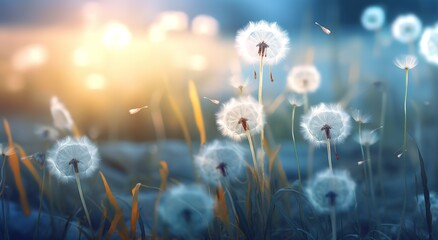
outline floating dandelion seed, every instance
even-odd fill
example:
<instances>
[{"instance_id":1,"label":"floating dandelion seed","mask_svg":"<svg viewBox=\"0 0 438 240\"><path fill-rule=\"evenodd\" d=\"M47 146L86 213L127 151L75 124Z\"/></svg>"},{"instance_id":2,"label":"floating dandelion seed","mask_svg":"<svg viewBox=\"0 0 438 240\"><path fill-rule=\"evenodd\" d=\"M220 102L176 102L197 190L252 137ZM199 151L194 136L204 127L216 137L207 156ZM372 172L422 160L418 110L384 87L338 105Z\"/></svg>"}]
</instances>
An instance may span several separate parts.
<instances>
[{"instance_id":1,"label":"floating dandelion seed","mask_svg":"<svg viewBox=\"0 0 438 240\"><path fill-rule=\"evenodd\" d=\"M425 57L428 62L433 64L438 65L438 24L437 24L433 27L427 27L424 31L421 37L420 44L420 50L421 54Z\"/></svg>"},{"instance_id":2,"label":"floating dandelion seed","mask_svg":"<svg viewBox=\"0 0 438 240\"><path fill-rule=\"evenodd\" d=\"M224 104L220 110L216 115L216 119L219 129L223 135L231 138L237 141L239 141L246 137L246 133L244 127L242 127L242 123L247 126L250 133L255 134L259 133L263 127L265 120L262 107L250 96L247 97L237 98L233 98ZM243 118L246 121L242 121Z\"/></svg>"},{"instance_id":3,"label":"floating dandelion seed","mask_svg":"<svg viewBox=\"0 0 438 240\"><path fill-rule=\"evenodd\" d=\"M337 212L341 212L349 209L355 201L355 189L356 185L346 170L337 170L331 173L328 169L317 174L310 182L310 183L305 190L311 204L319 213L329 213L333 208Z\"/></svg>"},{"instance_id":4,"label":"floating dandelion seed","mask_svg":"<svg viewBox=\"0 0 438 240\"><path fill-rule=\"evenodd\" d=\"M214 104L218 105L219 103L220 105L220 101L218 100L209 98L204 96L203 98L208 100Z\"/></svg>"},{"instance_id":5,"label":"floating dandelion seed","mask_svg":"<svg viewBox=\"0 0 438 240\"><path fill-rule=\"evenodd\" d=\"M366 8L363 12L361 16L361 21L362 25L365 29L370 31L374 31L378 30L382 28L385 22L385 12L383 8L379 6L371 6Z\"/></svg>"},{"instance_id":6,"label":"floating dandelion seed","mask_svg":"<svg viewBox=\"0 0 438 240\"><path fill-rule=\"evenodd\" d=\"M301 93L301 94L315 91L319 88L320 84L320 74L316 67L312 65L299 65L301 66L296 66L291 69L288 74L287 79L287 86L293 91L297 93Z\"/></svg>"},{"instance_id":7,"label":"floating dandelion seed","mask_svg":"<svg viewBox=\"0 0 438 240\"><path fill-rule=\"evenodd\" d=\"M184 185L178 185L168 189L164 195L158 207L158 212L160 217L173 235L185 237L189 239L193 238L204 231L213 218L214 201L205 190L204 188L198 185L192 185L188 186Z\"/></svg>"},{"instance_id":8,"label":"floating dandelion seed","mask_svg":"<svg viewBox=\"0 0 438 240\"><path fill-rule=\"evenodd\" d=\"M145 109L149 107L147 106L142 106L144 107L134 108L129 110L129 113L132 115L137 113L143 109Z\"/></svg>"},{"instance_id":9,"label":"floating dandelion seed","mask_svg":"<svg viewBox=\"0 0 438 240\"><path fill-rule=\"evenodd\" d=\"M247 63L252 64L260 62L260 58L262 55L266 64L274 65L284 58L288 49L289 39L286 32L281 29L276 23L270 23L263 21L251 22L244 28L238 31L236 39L236 45L239 54Z\"/></svg>"},{"instance_id":10,"label":"floating dandelion seed","mask_svg":"<svg viewBox=\"0 0 438 240\"><path fill-rule=\"evenodd\" d=\"M202 178L209 183L216 186L223 180L227 181L235 179L239 177L243 170L245 165L244 153L244 149L239 145L235 143L229 142L221 142L217 140L209 144L205 145L195 157L195 164L199 170Z\"/></svg>"},{"instance_id":11,"label":"floating dandelion seed","mask_svg":"<svg viewBox=\"0 0 438 240\"><path fill-rule=\"evenodd\" d=\"M402 55L404 56L400 56L395 59L394 64L399 68L403 70L409 70L417 66L417 59L415 56L411 55Z\"/></svg>"},{"instance_id":12,"label":"floating dandelion seed","mask_svg":"<svg viewBox=\"0 0 438 240\"><path fill-rule=\"evenodd\" d=\"M414 41L418 38L421 33L422 29L422 24L420 20L416 15L412 14L408 14L404 15L401 15L396 18L392 24L392 34L395 39L402 43L410 43Z\"/></svg>"},{"instance_id":13,"label":"floating dandelion seed","mask_svg":"<svg viewBox=\"0 0 438 240\"><path fill-rule=\"evenodd\" d=\"M67 130L71 132L72 131L74 127L74 123L69 112L64 105L55 95L51 99L51 112L54 126L60 130Z\"/></svg>"},{"instance_id":14,"label":"floating dandelion seed","mask_svg":"<svg viewBox=\"0 0 438 240\"><path fill-rule=\"evenodd\" d=\"M320 27L322 31L328 35L331 34L331 31L327 28L321 25L317 22L315 22L316 25Z\"/></svg>"},{"instance_id":15,"label":"floating dandelion seed","mask_svg":"<svg viewBox=\"0 0 438 240\"><path fill-rule=\"evenodd\" d=\"M359 165L361 165L366 162L363 160L362 161L358 161L357 164Z\"/></svg>"}]
</instances>

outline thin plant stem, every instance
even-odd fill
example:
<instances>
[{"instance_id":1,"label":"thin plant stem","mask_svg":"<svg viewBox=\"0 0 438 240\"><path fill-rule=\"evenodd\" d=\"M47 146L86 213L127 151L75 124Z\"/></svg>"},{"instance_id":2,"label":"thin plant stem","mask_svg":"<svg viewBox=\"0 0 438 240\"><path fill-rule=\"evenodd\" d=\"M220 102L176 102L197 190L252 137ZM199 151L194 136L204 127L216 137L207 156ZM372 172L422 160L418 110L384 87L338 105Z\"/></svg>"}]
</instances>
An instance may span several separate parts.
<instances>
[{"instance_id":1,"label":"thin plant stem","mask_svg":"<svg viewBox=\"0 0 438 240\"><path fill-rule=\"evenodd\" d=\"M336 214L335 209L336 208L332 207L330 213L331 222L332 234L332 238L330 239L335 240L337 239L336 224Z\"/></svg>"},{"instance_id":2,"label":"thin plant stem","mask_svg":"<svg viewBox=\"0 0 438 240\"><path fill-rule=\"evenodd\" d=\"M308 110L308 96L307 92L304 92L303 95L304 108L304 112L307 112Z\"/></svg>"},{"instance_id":3,"label":"thin plant stem","mask_svg":"<svg viewBox=\"0 0 438 240\"><path fill-rule=\"evenodd\" d=\"M369 175L370 189L371 199L372 209L374 209L376 205L375 204L375 197L374 186L373 173L371 161L370 150L370 146L368 143L366 146L366 160L368 168Z\"/></svg>"},{"instance_id":4,"label":"thin plant stem","mask_svg":"<svg viewBox=\"0 0 438 240\"><path fill-rule=\"evenodd\" d=\"M239 86L239 95L240 97L243 96L243 86Z\"/></svg>"},{"instance_id":5,"label":"thin plant stem","mask_svg":"<svg viewBox=\"0 0 438 240\"><path fill-rule=\"evenodd\" d=\"M3 236L5 240L8 239L9 239L8 224L8 220L7 207L5 207L5 201L7 201L6 197L4 197L6 193L5 189L6 183L5 185L6 177L4 174L4 169L6 161L6 157L3 153L2 155L3 159L3 162L1 170L0 193L1 200L2 204L1 205L3 214L4 224L4 232Z\"/></svg>"},{"instance_id":6,"label":"thin plant stem","mask_svg":"<svg viewBox=\"0 0 438 240\"><path fill-rule=\"evenodd\" d=\"M258 96L259 104L262 105L263 105L262 97L263 81L263 56L262 54L260 58L259 71L259 83Z\"/></svg>"},{"instance_id":7,"label":"thin plant stem","mask_svg":"<svg viewBox=\"0 0 438 240\"><path fill-rule=\"evenodd\" d=\"M245 132L247 136L248 142L250 146L250 149L253 161L255 172L258 173L258 166L255 153L253 143L251 136L251 135L248 129L246 130L245 131Z\"/></svg>"},{"instance_id":8,"label":"thin plant stem","mask_svg":"<svg viewBox=\"0 0 438 240\"><path fill-rule=\"evenodd\" d=\"M41 186L40 198L40 202L38 212L38 214L36 226L36 232L34 238L37 239L38 239L39 233L39 226L41 214L43 198L44 189L45 177L45 167L43 167L43 171L42 176L43 174Z\"/></svg>"},{"instance_id":9,"label":"thin plant stem","mask_svg":"<svg viewBox=\"0 0 438 240\"><path fill-rule=\"evenodd\" d=\"M264 137L265 139L264 132L264 127L262 127L260 137L261 144L260 147L260 163L261 167L262 179L263 185L265 181L265 177L264 164L265 166L264 159L264 147L263 149L264 143ZM262 97L263 81L263 63L264 57L262 53L260 57L259 72L259 86L258 97L259 103L262 107L263 105Z\"/></svg>"},{"instance_id":10,"label":"thin plant stem","mask_svg":"<svg viewBox=\"0 0 438 240\"><path fill-rule=\"evenodd\" d=\"M91 222L91 218L90 218L86 203L84 198L82 190L81 185L80 179L78 173L75 172L75 176L78 189L80 197L84 210L88 223L90 227L90 230L93 231L92 225Z\"/></svg>"},{"instance_id":11,"label":"thin plant stem","mask_svg":"<svg viewBox=\"0 0 438 240\"><path fill-rule=\"evenodd\" d=\"M406 151L407 153L406 145L406 141L407 121L407 105L408 85L409 80L408 75L409 70L407 67L405 70L405 84L404 105L404 119L403 140L403 148L402 152L403 158L403 165L404 185L405 189L404 196L402 212L402 215L400 220L400 224L397 235L397 240L399 240L404 222L406 212L407 194L407 183L406 170L407 166L406 159Z\"/></svg>"},{"instance_id":12,"label":"thin plant stem","mask_svg":"<svg viewBox=\"0 0 438 240\"><path fill-rule=\"evenodd\" d=\"M359 120L358 125L359 142L361 151L362 158L362 161L367 161L367 160L365 156L362 140L362 124ZM367 171L367 166L364 166L365 182L365 183L367 190L371 191L370 189L368 177L369 171ZM367 164L369 163L364 163Z\"/></svg>"},{"instance_id":13,"label":"thin plant stem","mask_svg":"<svg viewBox=\"0 0 438 240\"><path fill-rule=\"evenodd\" d=\"M381 111L380 120L380 127L381 125L380 134L379 150L378 155L378 171L379 179L380 191L384 202L386 202L385 193L383 187L383 171L382 162L383 146L384 138L385 120L386 108L387 98L387 94L386 89L384 89L382 95Z\"/></svg>"},{"instance_id":14,"label":"thin plant stem","mask_svg":"<svg viewBox=\"0 0 438 240\"><path fill-rule=\"evenodd\" d=\"M330 138L327 138L326 140L327 148L328 160L329 168L332 175L333 173L332 163L331 156L331 151L330 142Z\"/></svg>"},{"instance_id":15,"label":"thin plant stem","mask_svg":"<svg viewBox=\"0 0 438 240\"><path fill-rule=\"evenodd\" d=\"M303 192L302 191L302 185L300 169L300 164L299 160L298 155L296 144L294 131L294 127L295 115L296 105L293 105L291 120L292 120L291 127L291 131L294 149L296 162L297 164L298 175L299 189L299 193ZM303 218L303 214L301 206L301 199L299 196L298 201L298 203L300 215L300 219L302 224L304 223Z\"/></svg>"}]
</instances>

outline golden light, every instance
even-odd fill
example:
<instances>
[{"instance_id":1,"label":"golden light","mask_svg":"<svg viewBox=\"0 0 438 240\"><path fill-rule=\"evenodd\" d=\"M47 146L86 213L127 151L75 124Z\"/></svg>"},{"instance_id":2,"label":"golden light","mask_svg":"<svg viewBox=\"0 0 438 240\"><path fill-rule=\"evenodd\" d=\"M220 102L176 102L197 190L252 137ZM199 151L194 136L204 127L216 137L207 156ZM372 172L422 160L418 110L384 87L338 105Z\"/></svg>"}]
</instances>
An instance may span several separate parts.
<instances>
[{"instance_id":1,"label":"golden light","mask_svg":"<svg viewBox=\"0 0 438 240\"><path fill-rule=\"evenodd\" d=\"M158 20L160 27L166 31L183 31L187 29L188 27L188 19L187 15L183 12L175 11L169 11L167 12L162 12L159 17Z\"/></svg>"},{"instance_id":2,"label":"golden light","mask_svg":"<svg viewBox=\"0 0 438 240\"><path fill-rule=\"evenodd\" d=\"M127 26L119 22L115 21L111 21L106 24L103 28L102 42L106 47L116 49L120 49L125 47L131 43L132 37L131 33Z\"/></svg>"},{"instance_id":3,"label":"golden light","mask_svg":"<svg viewBox=\"0 0 438 240\"><path fill-rule=\"evenodd\" d=\"M196 54L198 55L194 55L190 56L188 64L190 69L196 71L202 71L206 69L207 67L207 61L205 57L205 56Z\"/></svg>"},{"instance_id":4,"label":"golden light","mask_svg":"<svg viewBox=\"0 0 438 240\"><path fill-rule=\"evenodd\" d=\"M215 36L218 34L219 30L219 26L218 21L214 18L210 16L206 15L199 15L193 19L191 29L194 34L205 35L211 36Z\"/></svg>"},{"instance_id":5,"label":"golden light","mask_svg":"<svg viewBox=\"0 0 438 240\"><path fill-rule=\"evenodd\" d=\"M148 36L150 40L150 41L158 43L158 42L162 42L166 40L166 32L157 24L155 24L151 26L149 30Z\"/></svg>"},{"instance_id":6,"label":"golden light","mask_svg":"<svg viewBox=\"0 0 438 240\"><path fill-rule=\"evenodd\" d=\"M88 50L82 47L78 47L74 50L73 55L73 62L76 66L81 67L89 66L92 62L91 57L92 59L91 55Z\"/></svg>"},{"instance_id":7,"label":"golden light","mask_svg":"<svg viewBox=\"0 0 438 240\"><path fill-rule=\"evenodd\" d=\"M26 46L17 51L12 57L12 65L15 70L20 71L24 71L30 69L30 68L42 65L47 62L48 56L48 55L46 47L40 44L33 44Z\"/></svg>"},{"instance_id":8,"label":"golden light","mask_svg":"<svg viewBox=\"0 0 438 240\"><path fill-rule=\"evenodd\" d=\"M22 76L21 76L17 74L12 74L14 75L10 75L5 78L5 82L4 83L5 89L11 92L18 92L22 90L25 86L25 82Z\"/></svg>"},{"instance_id":9,"label":"golden light","mask_svg":"<svg viewBox=\"0 0 438 240\"><path fill-rule=\"evenodd\" d=\"M102 75L98 73L91 73L85 77L85 83L87 88L91 90L103 90L106 86L106 78Z\"/></svg>"}]
</instances>

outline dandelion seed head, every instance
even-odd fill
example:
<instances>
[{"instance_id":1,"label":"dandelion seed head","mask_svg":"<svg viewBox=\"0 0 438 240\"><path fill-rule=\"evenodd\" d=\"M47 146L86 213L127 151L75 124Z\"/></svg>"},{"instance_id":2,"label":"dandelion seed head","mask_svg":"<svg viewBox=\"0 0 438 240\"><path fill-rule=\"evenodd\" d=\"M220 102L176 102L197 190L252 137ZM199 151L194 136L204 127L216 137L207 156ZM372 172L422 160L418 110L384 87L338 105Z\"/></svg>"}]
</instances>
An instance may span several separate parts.
<instances>
[{"instance_id":1,"label":"dandelion seed head","mask_svg":"<svg viewBox=\"0 0 438 240\"><path fill-rule=\"evenodd\" d=\"M258 63L260 60L260 56L259 47L267 45L266 53L263 57L265 63L271 65L276 64L285 57L288 50L289 40L287 33L280 28L276 23L269 23L265 21L260 21L258 22L251 22L244 28L238 31L236 38L236 45L239 54L243 60L250 64Z\"/></svg>"},{"instance_id":2,"label":"dandelion seed head","mask_svg":"<svg viewBox=\"0 0 438 240\"><path fill-rule=\"evenodd\" d=\"M230 82L231 86L238 89L240 88L244 88L248 85L249 81L249 79L247 78L243 78L239 75L235 74L230 77Z\"/></svg>"},{"instance_id":3,"label":"dandelion seed head","mask_svg":"<svg viewBox=\"0 0 438 240\"><path fill-rule=\"evenodd\" d=\"M427 27L424 31L421 37L419 47L420 45L420 50L421 54L425 57L428 62L433 64L438 65L438 23L433 27Z\"/></svg>"},{"instance_id":4,"label":"dandelion seed head","mask_svg":"<svg viewBox=\"0 0 438 240\"><path fill-rule=\"evenodd\" d=\"M379 6L368 6L363 12L361 16L361 21L362 25L366 30L373 31L377 30L382 28L385 22L385 12L383 8Z\"/></svg>"},{"instance_id":5,"label":"dandelion seed head","mask_svg":"<svg viewBox=\"0 0 438 240\"><path fill-rule=\"evenodd\" d=\"M97 169L100 161L100 157L98 153L98 148L86 137L82 137L78 139L67 137L57 141L53 147L47 152L47 162L49 167L50 173L64 182L67 182L75 179L74 168L70 163L72 159L76 159L78 162L79 176L83 178L90 177Z\"/></svg>"},{"instance_id":6,"label":"dandelion seed head","mask_svg":"<svg viewBox=\"0 0 438 240\"><path fill-rule=\"evenodd\" d=\"M302 133L305 139L307 140L312 144L317 145L321 145L326 143L327 137L323 130L329 127L330 135L330 139L335 143L339 143L343 141L350 133L351 128L350 119L349 115L344 111L340 105L334 104L327 105L323 103L314 106L303 116L300 124Z\"/></svg>"},{"instance_id":7,"label":"dandelion seed head","mask_svg":"<svg viewBox=\"0 0 438 240\"><path fill-rule=\"evenodd\" d=\"M188 186L184 185L179 185L170 188L164 193L162 198L158 207L158 213L163 222L165 223L172 234L179 236L195 236L205 230L213 218L214 200L209 195L205 189L199 185L192 185Z\"/></svg>"},{"instance_id":8,"label":"dandelion seed head","mask_svg":"<svg viewBox=\"0 0 438 240\"><path fill-rule=\"evenodd\" d=\"M74 123L70 114L70 113L61 101L55 96L54 95L51 99L51 112L53 120L53 125L60 130L65 130L72 131L73 127L74 127Z\"/></svg>"},{"instance_id":9,"label":"dandelion seed head","mask_svg":"<svg viewBox=\"0 0 438 240\"><path fill-rule=\"evenodd\" d=\"M360 136L356 134L355 141L363 145L370 146L376 143L379 139L379 137L376 131L367 129L363 129Z\"/></svg>"},{"instance_id":10,"label":"dandelion seed head","mask_svg":"<svg viewBox=\"0 0 438 240\"><path fill-rule=\"evenodd\" d=\"M394 60L394 64L399 68L405 70L409 70L417 66L417 58L413 55L403 55L398 57Z\"/></svg>"},{"instance_id":11,"label":"dandelion seed head","mask_svg":"<svg viewBox=\"0 0 438 240\"><path fill-rule=\"evenodd\" d=\"M263 107L255 99L250 96L246 96L248 97L233 98L224 104L216 115L216 121L219 129L223 135L229 137L234 140L239 141L246 137L246 133L241 123L242 119L246 119L246 124L248 127L251 134L255 134L259 133L262 129L265 122L265 117L263 111Z\"/></svg>"},{"instance_id":12,"label":"dandelion seed head","mask_svg":"<svg viewBox=\"0 0 438 240\"><path fill-rule=\"evenodd\" d=\"M288 98L289 103L293 106L298 107L302 106L303 104L303 100L300 96L299 98L298 96L293 94L294 95L290 95Z\"/></svg>"},{"instance_id":13,"label":"dandelion seed head","mask_svg":"<svg viewBox=\"0 0 438 240\"><path fill-rule=\"evenodd\" d=\"M320 84L320 73L314 65L299 65L301 66L296 66L291 69L288 74L287 79L287 86L293 91L297 93L303 93L314 92L319 88Z\"/></svg>"},{"instance_id":14,"label":"dandelion seed head","mask_svg":"<svg viewBox=\"0 0 438 240\"><path fill-rule=\"evenodd\" d=\"M371 119L371 116L366 114L364 114L360 111L361 110L355 109L351 111L351 116L355 122L363 124L368 123L369 123Z\"/></svg>"},{"instance_id":15,"label":"dandelion seed head","mask_svg":"<svg viewBox=\"0 0 438 240\"><path fill-rule=\"evenodd\" d=\"M40 138L45 141L54 141L60 137L60 134L58 130L52 127L48 126L38 126L37 128L36 126L34 133Z\"/></svg>"},{"instance_id":16,"label":"dandelion seed head","mask_svg":"<svg viewBox=\"0 0 438 240\"><path fill-rule=\"evenodd\" d=\"M238 144L231 142L221 142L217 140L209 144L205 145L195 157L195 164L199 171L202 178L211 185L216 186L223 180L227 181L236 179L240 176L245 165L244 154L244 149Z\"/></svg>"},{"instance_id":17,"label":"dandelion seed head","mask_svg":"<svg viewBox=\"0 0 438 240\"><path fill-rule=\"evenodd\" d=\"M395 39L402 43L409 43L415 41L420 35L422 31L422 25L421 21L416 15L412 14L407 14L405 15L401 15L396 18L392 24L392 34Z\"/></svg>"},{"instance_id":18,"label":"dandelion seed head","mask_svg":"<svg viewBox=\"0 0 438 240\"><path fill-rule=\"evenodd\" d=\"M305 191L312 206L320 213L329 213L334 208L336 212L341 212L349 209L355 201L355 189L356 185L346 170L335 170L333 173L328 169L318 173L314 178L313 178L305 189Z\"/></svg>"}]
</instances>

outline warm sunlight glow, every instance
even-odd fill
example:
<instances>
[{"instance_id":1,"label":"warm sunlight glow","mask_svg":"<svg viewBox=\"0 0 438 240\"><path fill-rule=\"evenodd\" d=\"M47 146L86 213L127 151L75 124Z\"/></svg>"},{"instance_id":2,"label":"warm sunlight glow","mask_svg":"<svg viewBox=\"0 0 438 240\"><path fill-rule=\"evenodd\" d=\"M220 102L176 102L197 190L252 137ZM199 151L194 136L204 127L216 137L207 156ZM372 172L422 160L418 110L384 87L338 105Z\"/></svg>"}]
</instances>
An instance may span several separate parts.
<instances>
[{"instance_id":1,"label":"warm sunlight glow","mask_svg":"<svg viewBox=\"0 0 438 240\"><path fill-rule=\"evenodd\" d=\"M106 24L103 29L102 41L105 46L109 48L116 49L120 49L125 47L130 44L132 37L131 33L127 26L126 26L120 22L112 21Z\"/></svg>"}]
</instances>

